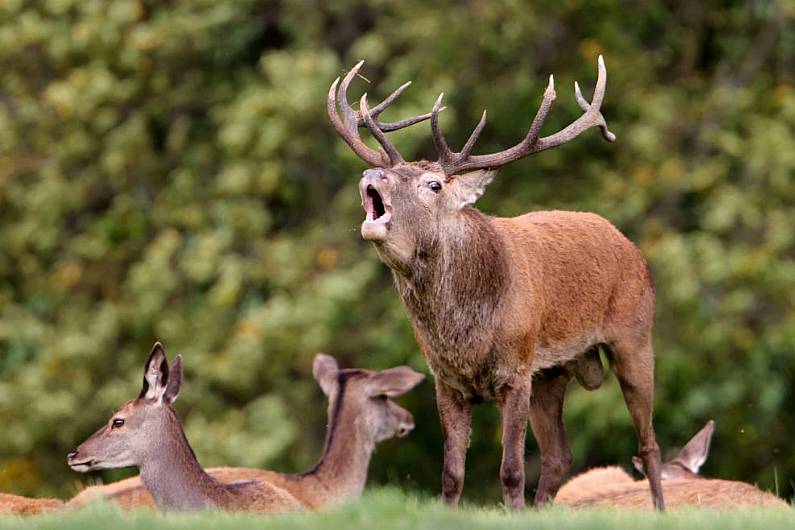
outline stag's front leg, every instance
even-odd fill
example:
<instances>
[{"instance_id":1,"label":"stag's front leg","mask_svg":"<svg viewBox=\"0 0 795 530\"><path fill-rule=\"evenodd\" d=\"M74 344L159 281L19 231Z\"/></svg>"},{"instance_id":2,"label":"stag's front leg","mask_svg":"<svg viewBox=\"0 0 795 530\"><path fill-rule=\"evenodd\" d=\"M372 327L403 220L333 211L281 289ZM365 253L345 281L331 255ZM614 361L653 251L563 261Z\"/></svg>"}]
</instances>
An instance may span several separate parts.
<instances>
[{"instance_id":1,"label":"stag's front leg","mask_svg":"<svg viewBox=\"0 0 795 530\"><path fill-rule=\"evenodd\" d=\"M436 388L437 404L444 441L444 458L442 478L442 491L445 502L451 505L455 505L459 502L464 482L466 454L469 445L471 430L471 405L459 392L436 378Z\"/></svg>"},{"instance_id":2,"label":"stag's front leg","mask_svg":"<svg viewBox=\"0 0 795 530\"><path fill-rule=\"evenodd\" d=\"M529 405L531 390L531 376L516 376L514 380L504 388L499 400L502 417L503 439L503 452L500 473L505 506L511 509L519 509L525 507L525 497L524 493L525 485L524 455L526 434L529 417Z\"/></svg>"}]
</instances>

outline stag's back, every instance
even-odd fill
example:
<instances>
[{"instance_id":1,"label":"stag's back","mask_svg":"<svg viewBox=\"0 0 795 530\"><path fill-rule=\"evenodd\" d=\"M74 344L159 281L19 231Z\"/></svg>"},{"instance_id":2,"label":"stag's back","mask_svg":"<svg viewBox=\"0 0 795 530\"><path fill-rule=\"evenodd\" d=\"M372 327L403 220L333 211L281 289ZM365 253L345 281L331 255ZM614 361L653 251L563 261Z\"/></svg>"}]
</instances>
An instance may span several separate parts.
<instances>
[{"instance_id":1,"label":"stag's back","mask_svg":"<svg viewBox=\"0 0 795 530\"><path fill-rule=\"evenodd\" d=\"M567 362L595 344L610 341L619 330L636 329L635 333L643 335L650 332L655 304L653 282L647 263L636 246L607 220L595 214L582 212L540 211L513 218L490 218L504 243L508 259L512 264L512 284L508 296L510 312L503 321L507 332L519 332L527 327L527 318L538 318L539 333L535 347L534 369L548 368Z\"/></svg>"}]
</instances>

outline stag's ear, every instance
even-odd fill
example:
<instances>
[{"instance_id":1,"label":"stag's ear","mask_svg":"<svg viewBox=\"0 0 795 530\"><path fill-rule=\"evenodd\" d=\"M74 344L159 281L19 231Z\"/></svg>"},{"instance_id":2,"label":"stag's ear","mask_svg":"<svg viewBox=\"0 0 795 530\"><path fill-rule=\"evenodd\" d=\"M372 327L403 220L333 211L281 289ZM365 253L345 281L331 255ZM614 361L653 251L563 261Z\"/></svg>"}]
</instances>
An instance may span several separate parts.
<instances>
[{"instance_id":1,"label":"stag's ear","mask_svg":"<svg viewBox=\"0 0 795 530\"><path fill-rule=\"evenodd\" d=\"M394 397L399 396L407 392L419 384L424 378L424 374L415 371L407 366L401 366L373 373L367 386L366 392L369 397L382 396Z\"/></svg>"},{"instance_id":2,"label":"stag's ear","mask_svg":"<svg viewBox=\"0 0 795 530\"><path fill-rule=\"evenodd\" d=\"M139 397L151 401L160 401L165 393L168 382L169 374L169 369L168 364L163 347L160 342L156 342L145 365L144 372L142 390Z\"/></svg>"},{"instance_id":3,"label":"stag's ear","mask_svg":"<svg viewBox=\"0 0 795 530\"><path fill-rule=\"evenodd\" d=\"M695 435L687 443L680 451L674 460L682 465L696 475L700 468L707 459L714 430L714 420L709 420L703 428Z\"/></svg>"},{"instance_id":4,"label":"stag's ear","mask_svg":"<svg viewBox=\"0 0 795 530\"><path fill-rule=\"evenodd\" d=\"M496 171L486 170L484 171L478 171L457 175L452 179L450 185L454 192L459 208L473 204L482 196L486 188L492 181L496 173Z\"/></svg>"},{"instance_id":5,"label":"stag's ear","mask_svg":"<svg viewBox=\"0 0 795 530\"><path fill-rule=\"evenodd\" d=\"M178 355L171 364L169 368L169 373L168 380L163 398L165 402L170 403L170 404L176 401L180 391L183 378L183 359L181 355Z\"/></svg>"},{"instance_id":6,"label":"stag's ear","mask_svg":"<svg viewBox=\"0 0 795 530\"><path fill-rule=\"evenodd\" d=\"M325 395L329 396L334 388L339 370L337 361L332 357L322 353L317 353L314 359L313 366L313 375L320 386Z\"/></svg>"}]
</instances>

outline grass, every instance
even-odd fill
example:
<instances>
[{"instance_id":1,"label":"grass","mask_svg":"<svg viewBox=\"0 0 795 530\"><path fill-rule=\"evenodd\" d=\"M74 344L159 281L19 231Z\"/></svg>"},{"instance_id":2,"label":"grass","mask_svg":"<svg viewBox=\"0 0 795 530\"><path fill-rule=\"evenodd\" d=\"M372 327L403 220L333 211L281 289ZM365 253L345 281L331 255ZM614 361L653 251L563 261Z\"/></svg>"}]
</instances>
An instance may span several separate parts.
<instances>
[{"instance_id":1,"label":"grass","mask_svg":"<svg viewBox=\"0 0 795 530\"><path fill-rule=\"evenodd\" d=\"M635 512L575 511L559 508L509 513L498 507L488 509L469 507L450 509L434 499L419 498L394 489L382 489L369 492L362 500L344 505L328 512L261 516L236 513L207 512L195 514L164 514L149 512L124 512L110 505L93 506L77 512L26 517L0 517L0 530L13 529L49 530L138 529L156 530L160 529L211 530L265 528L269 530L298 529L348 530L354 528L388 530L532 529L536 530L599 529L695 529L746 530L756 528L768 530L795 528L795 510L740 510L722 511L692 510L670 511L664 515Z\"/></svg>"}]
</instances>

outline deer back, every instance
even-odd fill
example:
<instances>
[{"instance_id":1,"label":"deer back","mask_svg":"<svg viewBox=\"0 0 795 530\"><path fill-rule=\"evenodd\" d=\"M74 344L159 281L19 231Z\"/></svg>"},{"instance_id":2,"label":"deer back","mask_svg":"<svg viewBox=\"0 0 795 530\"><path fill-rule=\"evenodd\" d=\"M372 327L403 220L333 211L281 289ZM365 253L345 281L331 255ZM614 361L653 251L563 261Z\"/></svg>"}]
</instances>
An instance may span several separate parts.
<instances>
[{"instance_id":1,"label":"deer back","mask_svg":"<svg viewBox=\"0 0 795 530\"><path fill-rule=\"evenodd\" d=\"M46 513L59 511L63 509L64 505L63 501L57 499L37 498L31 498L10 494L0 493L0 515L31 515L41 513Z\"/></svg>"},{"instance_id":2,"label":"deer back","mask_svg":"<svg viewBox=\"0 0 795 530\"><path fill-rule=\"evenodd\" d=\"M714 479L674 479L663 481L663 489L667 507L672 508L697 507L713 509L724 509L740 507L786 508L790 506L780 498L743 482ZM643 480L617 486L608 486L600 491L598 489L584 490L572 495L558 496L555 501L559 504L579 509L598 508L612 508L626 510L653 510L648 481Z\"/></svg>"}]
</instances>

